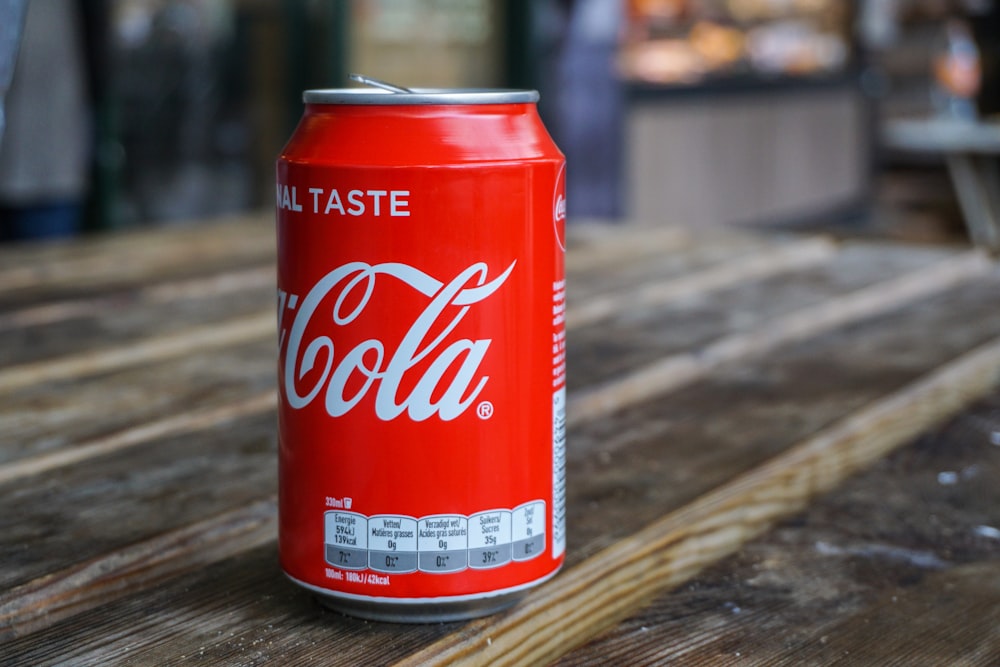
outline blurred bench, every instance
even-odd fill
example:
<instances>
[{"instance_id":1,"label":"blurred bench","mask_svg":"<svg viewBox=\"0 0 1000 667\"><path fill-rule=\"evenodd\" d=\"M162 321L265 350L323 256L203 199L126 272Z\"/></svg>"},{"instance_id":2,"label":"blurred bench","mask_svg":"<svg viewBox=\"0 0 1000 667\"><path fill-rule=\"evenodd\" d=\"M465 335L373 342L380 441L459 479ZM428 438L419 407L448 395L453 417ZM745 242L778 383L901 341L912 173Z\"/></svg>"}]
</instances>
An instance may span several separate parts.
<instances>
[{"instance_id":1,"label":"blurred bench","mask_svg":"<svg viewBox=\"0 0 1000 667\"><path fill-rule=\"evenodd\" d=\"M1000 142L1000 123L993 123L930 118L888 121L883 133L883 143L886 147L901 151L943 154L967 228L973 243L995 253L1000 252Z\"/></svg>"}]
</instances>

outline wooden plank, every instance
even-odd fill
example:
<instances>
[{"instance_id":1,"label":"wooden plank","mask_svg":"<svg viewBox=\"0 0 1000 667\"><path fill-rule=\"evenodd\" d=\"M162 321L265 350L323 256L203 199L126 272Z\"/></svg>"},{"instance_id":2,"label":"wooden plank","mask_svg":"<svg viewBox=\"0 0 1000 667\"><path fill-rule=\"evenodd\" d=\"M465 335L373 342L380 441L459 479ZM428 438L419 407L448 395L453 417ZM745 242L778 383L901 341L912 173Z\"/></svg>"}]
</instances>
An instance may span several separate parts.
<instances>
[{"instance_id":1,"label":"wooden plank","mask_svg":"<svg viewBox=\"0 0 1000 667\"><path fill-rule=\"evenodd\" d=\"M844 290L908 269L920 274L941 253L900 253L883 251L862 253L850 248L831 266L819 273L796 273L792 279L763 283L713 296L708 318L704 306L696 306L694 312L687 304L662 310L662 316L654 318L652 309L642 309L649 324L640 327L631 322L633 336L617 342L611 359L576 352L595 348L607 352L608 345L593 341L595 336L619 339L616 329L606 333L607 326L572 328L570 352L571 379L575 388L586 378L633 370L642 362L658 361L657 351L704 347L736 324L745 327L747 322L767 322L795 305L821 301ZM44 362L40 366L16 367L0 372L0 382L13 377L10 395L0 408L0 435L30 451L36 441L49 449L55 445L51 438L66 439L52 428L79 433L94 429L85 425L107 409L99 405L91 406L91 395L82 400L70 385L49 385L44 399L25 389L36 381L63 376L67 383L77 372L105 372L118 368L154 364L186 352L193 355L207 352L194 347L199 340L208 344L217 368L229 368L231 362L246 366L247 360L227 362L228 347L240 339L225 337L228 330L242 324L225 320L218 325L200 330L209 336L187 335L179 340L137 340L132 344ZM176 386L179 400L190 389L187 380L170 378L191 368L184 355L173 365L156 371L160 382L153 388L135 376L122 379L129 385L138 382L144 393L159 392L148 404L178 404L163 394ZM166 298L195 298L201 291L190 284L167 284L149 289L151 293ZM91 381L92 390L114 396L122 394L116 377L104 377ZM261 312L255 328L245 337L267 339L274 336L266 313ZM683 293L691 283L684 276L655 286L665 292ZM213 308L220 300L229 300L231 287L224 282L217 295L198 305L196 311ZM66 328L58 321L49 326L65 337ZM151 419L162 418L157 414L132 406ZM623 296L614 300L628 309L629 300ZM269 382L270 365L259 380ZM44 406L46 418L33 417ZM158 312L155 308L146 311L151 318ZM845 272L851 279L833 278ZM576 311L571 305L569 313L571 321ZM693 274L696 280L707 274ZM642 339L634 337L648 330Z\"/></svg>"},{"instance_id":2,"label":"wooden plank","mask_svg":"<svg viewBox=\"0 0 1000 667\"><path fill-rule=\"evenodd\" d=\"M198 521L39 578L0 595L0 640L13 636L25 635L130 592L141 589L272 541L276 532L277 502L274 496L202 521Z\"/></svg>"},{"instance_id":3,"label":"wooden plank","mask_svg":"<svg viewBox=\"0 0 1000 667\"><path fill-rule=\"evenodd\" d=\"M273 390L277 348L273 340L265 340L226 347L211 352L210 360L193 349L191 355L148 364L88 378L84 384L74 380L30 386L4 395L0 407L0 465L38 456L46 456L64 449L115 437L126 431L145 428L148 424L170 420L192 409L199 411L228 408L239 412L246 398Z\"/></svg>"},{"instance_id":4,"label":"wooden plank","mask_svg":"<svg viewBox=\"0 0 1000 667\"><path fill-rule=\"evenodd\" d=\"M856 410L915 380L931 369L1000 334L1000 312L983 312L980 304L998 289L993 286L967 286L904 310L778 350L762 358L722 367L701 381L570 430L571 455L568 466L567 524L572 526L570 560L585 557L627 535L631 527L642 526L757 465ZM942 332L928 337L927 331Z\"/></svg>"},{"instance_id":5,"label":"wooden plank","mask_svg":"<svg viewBox=\"0 0 1000 667\"><path fill-rule=\"evenodd\" d=\"M11 634L32 633L6 646L25 665L67 661L67 656L90 656L82 662L104 662L114 658L160 663L203 652L213 658L244 663L327 659L331 635L351 645L336 658L399 658L457 629L439 626L404 630L371 626L317 611L265 565L273 559L273 545L257 548L272 530L265 516L273 511L273 448L269 397L261 393L259 404L222 438L213 430L228 419L225 402L208 406L189 421L160 417L122 432L72 442L85 447L82 455L51 454L8 479L36 478L39 489L0 483L0 496L13 513L0 521L0 549L4 580L20 584L15 593L1 598L5 625ZM880 305L854 318L812 331L807 345L772 347L736 358L740 367L722 363L691 386L629 404L629 411L573 427L570 471L599 470L571 490L571 515L575 529L570 565L583 566L602 549L711 489L789 447L788 438L840 416L882 391L890 391L968 347L998 333L997 316L983 306L996 296L996 279L989 271L952 282L949 290L935 296L935 290ZM162 357L155 347L147 359L104 367L83 366L84 372L121 377L180 359L171 352ZM732 447L677 470L678 451L709 450L720 442L719 423L728 418ZM769 410L771 424L738 452L740 421ZM51 384L24 383L16 393L44 392L63 385L68 406L75 374ZM27 527L68 525L92 541L83 544L50 527L47 535L25 535ZM135 622L123 633L124 619L145 613L152 600L165 622ZM911 346L913 331L942 331L942 339ZM246 520L251 538L226 540L227 529ZM124 503L133 503L136 515L104 528ZM664 493L652 487L679 473L691 476ZM162 551L173 555L144 568L144 555ZM232 348L209 340L204 350L213 355ZM817 373L830 383L826 388L802 379ZM166 497L178 503L158 525ZM191 601L178 616L176 601L187 595ZM19 548L30 541L37 564ZM480 626L468 623L460 633L475 633ZM774 421L776 402L786 417ZM623 307L622 318L635 311L634 304ZM717 413L721 402L727 404L725 419ZM795 368L795 377L774 377ZM854 354L846 371L840 363Z\"/></svg>"},{"instance_id":6,"label":"wooden plank","mask_svg":"<svg viewBox=\"0 0 1000 667\"><path fill-rule=\"evenodd\" d=\"M587 310L591 301L612 300L625 303L637 291L663 292L668 296L658 300L658 305L688 303L715 303L708 298L714 294L737 294L741 286L764 284L780 289L797 285L806 291L813 289L818 292L811 298L820 296L825 285L828 294L849 291L918 269L960 254L957 249L899 247L882 244L840 242L833 245L825 239L808 237L800 240L754 246L743 244L706 249L696 245L690 252L656 258L653 262L637 263L598 275L570 276L570 307ZM814 260L786 273L802 277L785 281L775 280L765 274L743 283L727 281L727 273L734 270L751 270L760 255L784 255L788 246L798 247ZM602 314L606 326L624 313L641 314L643 310L634 311L622 304L616 313ZM692 280L695 287L704 284L704 292L691 291ZM828 248L836 251L832 257L825 257ZM729 266L744 264L748 267L733 269ZM790 257L781 260L795 263ZM780 277L785 271L775 272Z\"/></svg>"},{"instance_id":7,"label":"wooden plank","mask_svg":"<svg viewBox=\"0 0 1000 667\"><path fill-rule=\"evenodd\" d=\"M0 486L0 503L4 508L0 521L0 590L7 590L102 557L137 543L229 511L236 510L276 494L276 420L270 411L234 421L219 420L213 427L185 433L182 429L143 441L143 446L120 446L112 453L50 470L44 474L21 477Z\"/></svg>"},{"instance_id":8,"label":"wooden plank","mask_svg":"<svg viewBox=\"0 0 1000 667\"><path fill-rule=\"evenodd\" d=\"M736 570L723 585L721 570L708 582L699 581L671 594L670 601L659 602L583 648L571 652L554 664L581 667L615 664L649 664L702 666L735 665L766 665L770 667L794 667L800 665L905 665L933 667L952 665L992 667L1000 662L1000 590L1000 567L995 559L917 575L918 583L892 587L863 611L843 619L845 597L826 587L835 583L817 567L808 568L818 577L811 583L785 576L786 592L778 591L773 581L763 585L767 590L753 593L736 576L764 579L760 571ZM872 563L868 568L886 572L886 581L898 579L887 573L896 563ZM808 608L791 597L817 596ZM859 587L857 578L848 578L839 585ZM767 567L771 579L782 577ZM802 567L783 559L788 568ZM901 566L909 575L914 568Z\"/></svg>"},{"instance_id":9,"label":"wooden plank","mask_svg":"<svg viewBox=\"0 0 1000 667\"><path fill-rule=\"evenodd\" d=\"M402 661L399 665L462 664L510 665L551 661L626 617L633 609L649 601L657 593L686 580L717 559L734 552L744 541L762 532L777 519L800 510L811 497L834 487L838 482L995 388L1000 370L1000 339L996 339L910 386L854 414L781 455L608 548L544 586L509 613L472 623L474 631L449 636Z\"/></svg>"},{"instance_id":10,"label":"wooden plank","mask_svg":"<svg viewBox=\"0 0 1000 667\"><path fill-rule=\"evenodd\" d=\"M917 666L960 665L992 667L1000 663L1000 559L951 569L930 577L900 594L888 595L863 613L831 628L826 641L821 638L807 647L799 655L805 664L814 661L829 664L896 664Z\"/></svg>"},{"instance_id":11,"label":"wooden plank","mask_svg":"<svg viewBox=\"0 0 1000 667\"><path fill-rule=\"evenodd\" d=\"M85 354L26 367L17 367L0 372L0 385L20 389L36 381L51 381L85 372L105 371L166 360L177 354L185 355L220 348L213 363L220 369L237 364L246 365L246 361L228 361L228 347L239 344L242 338L273 337L269 314L262 312L248 332L240 320L188 331L179 340L169 336L140 342L128 348L107 350L102 354ZM751 316L762 319L760 328L713 341L704 339L713 332L696 322L693 330L703 338L685 339L686 312L682 310L670 315L678 320L678 326L663 325L678 342L689 347L705 346L700 354L683 354L669 357L665 366L672 374L665 380L682 384L703 375L733 355L760 352L752 346L763 341L763 349L784 341L780 337L776 339L770 326L776 312L758 309L745 290L729 297L734 300L732 316L740 306ZM23 441L28 444L5 450L9 460L19 450L27 454L39 448L31 444L37 440L48 450L52 450L52 441L44 438L57 437L53 429L87 433L85 423L104 418L99 404L91 407L71 385L59 389L47 388L43 405L48 414L67 413L47 429L39 430L38 420L28 419L29 430L23 426L37 404L38 395L21 391L6 401L0 416L0 433L15 442ZM899 294L901 284L904 297L908 299L918 296L927 284L933 289L944 288L951 282L974 276L990 266L975 262L963 263L956 257L941 263L922 267L913 273L918 289L907 288L910 278L904 277L897 283L879 283L866 292L849 295L846 299L849 314L841 319L814 317L816 310L806 309L778 319L779 323L809 323L813 317L813 328L806 333L816 333L816 321L825 326L840 325L854 317L870 315L874 306L896 307L892 297ZM162 413L192 391L192 383L204 374L200 370L191 375L190 359L178 364L170 363L156 372L165 390L144 400L151 405L163 405ZM90 385L93 392L114 396L123 384L142 384L139 374L124 378L110 376ZM631 340L631 354L649 357L662 347L659 336L653 335L646 340ZM255 382L270 384L273 371L273 354L269 351L248 368L257 368L260 375ZM608 393L645 377L641 370L631 376L616 379L601 389ZM768 283L754 288L765 301L788 302ZM596 375L578 355L571 355L578 381ZM626 400L642 400L647 391L642 386L634 396L613 394L618 406ZM820 294L852 284L821 284ZM203 396L201 400L210 409L223 407ZM819 312L830 312L829 305L839 303L827 299ZM594 394L574 395L573 400L591 400ZM145 411L146 419L161 420L156 412ZM592 410L572 412L570 416L596 414ZM889 297L877 299L884 286ZM49 455L47 461L58 461L60 455ZM794 282L801 284L809 281L800 276ZM849 311L859 300L863 307ZM171 388L178 390L177 400L171 395ZM230 409L242 411L238 401ZM112 428L116 419L110 418L106 425ZM793 337L802 334L792 326ZM653 382L653 390L664 387ZM206 346L201 350L196 349L198 344ZM230 335L234 329L238 336ZM820 298L810 294L811 299Z\"/></svg>"},{"instance_id":12,"label":"wooden plank","mask_svg":"<svg viewBox=\"0 0 1000 667\"><path fill-rule=\"evenodd\" d=\"M185 286L165 285L166 289L152 291L152 295L120 293L96 299L83 299L77 302L62 301L50 307L44 306L10 313L8 320L58 318L49 322L4 329L4 316L0 316L0 367L8 370L29 364L53 364L62 359L102 353L108 350L120 350L141 342L150 337L185 333L193 328L211 325L223 327L240 318L269 312L274 321L274 279L271 273L267 286L233 290L225 276L196 281L209 286L223 284L209 293L168 300L162 298L174 291L168 288ZM74 311L75 316L64 317Z\"/></svg>"},{"instance_id":13,"label":"wooden plank","mask_svg":"<svg viewBox=\"0 0 1000 667\"><path fill-rule=\"evenodd\" d=\"M252 550L241 556L193 572L170 585L153 589L144 595L131 595L101 609L101 613L80 615L57 624L58 631L47 631L9 640L0 646L7 667L40 667L50 665L176 664L197 661L215 664L263 665L300 664L387 665L411 648L459 629L455 623L414 626L364 622L326 610L283 578L277 571L273 545ZM186 611L178 618L178 606Z\"/></svg>"},{"instance_id":14,"label":"wooden plank","mask_svg":"<svg viewBox=\"0 0 1000 667\"><path fill-rule=\"evenodd\" d=\"M127 290L120 290L111 294L104 293L98 296L76 298L30 306L0 314L0 331L21 330L108 313L112 315L124 305L139 304L160 305L183 299L204 299L226 297L248 290L257 292L267 288L267 298L272 296L271 289L275 284L275 266L267 265L241 269L199 277L140 286Z\"/></svg>"},{"instance_id":15,"label":"wooden plank","mask_svg":"<svg viewBox=\"0 0 1000 667\"><path fill-rule=\"evenodd\" d=\"M51 299L53 295L89 294L101 289L140 284L150 280L199 274L208 269L213 272L247 263L259 263L273 259L275 245L272 218L270 213L189 227L136 231L72 242L25 244L0 250L0 309L43 296Z\"/></svg>"},{"instance_id":16,"label":"wooden plank","mask_svg":"<svg viewBox=\"0 0 1000 667\"><path fill-rule=\"evenodd\" d=\"M621 409L652 394L661 393L704 377L720 365L767 352L780 346L825 332L903 305L968 281L995 273L997 269L982 253L970 252L884 283L880 283L840 298L831 299L815 306L798 310L771 321L765 326L743 333L737 333L719 339L695 351L669 355L628 374L576 393L568 402L568 424L585 416L590 419Z\"/></svg>"},{"instance_id":17,"label":"wooden plank","mask_svg":"<svg viewBox=\"0 0 1000 667\"><path fill-rule=\"evenodd\" d=\"M804 513L785 522L678 589L660 597L649 606L583 648L565 655L559 665L602 665L623 660L661 664L707 665L894 664L931 665L957 664L994 665L1000 658L1000 624L995 616L1000 608L1000 539L996 511L1000 498L1000 402L1000 391L932 432L923 436L811 505Z\"/></svg>"},{"instance_id":18,"label":"wooden plank","mask_svg":"<svg viewBox=\"0 0 1000 667\"><path fill-rule=\"evenodd\" d=\"M189 355L195 350L202 353L275 335L275 312L269 310L231 319L225 322L197 327L148 338L130 346L109 348L68 355L56 359L39 361L0 370L0 392L11 392L36 384L69 380Z\"/></svg>"},{"instance_id":19,"label":"wooden plank","mask_svg":"<svg viewBox=\"0 0 1000 667\"><path fill-rule=\"evenodd\" d=\"M568 244L566 266L567 272L589 272L599 268L620 263L626 260L633 261L640 260L645 256L667 253L691 246L694 242L691 234L681 228L671 227L664 227L644 235L622 234L617 226L601 225L576 226L570 225L567 229L567 238Z\"/></svg>"},{"instance_id":20,"label":"wooden plank","mask_svg":"<svg viewBox=\"0 0 1000 667\"><path fill-rule=\"evenodd\" d=\"M172 227L134 231L65 242L35 243L0 248L0 329L51 322L88 314L122 297L104 295L109 289L130 294L131 298L161 302L181 296L178 292L242 289L242 280L258 286L275 259L273 216L270 212L236 219L193 224L183 228ZM568 271L587 273L593 268L619 263L623 258L638 259L692 246L694 239L681 229L665 229L638 238L601 227L570 230L571 257ZM247 264L265 265L245 269ZM227 277L223 270L235 274ZM51 303L61 296L64 300Z\"/></svg>"},{"instance_id":21,"label":"wooden plank","mask_svg":"<svg viewBox=\"0 0 1000 667\"><path fill-rule=\"evenodd\" d=\"M27 384L115 369L129 365L168 358L186 347L192 350L209 336L212 348L229 340L247 340L255 335L245 331L234 339L227 339L227 331L244 329L246 324L234 317L227 320L225 314L247 313L257 301L263 301L265 292L255 288L238 299L233 298L247 275L245 271L233 276L216 276L206 279L146 288L136 295L141 301L129 309L127 317L118 310L120 295L60 303L13 312L0 319L0 342L4 342L2 330L5 323L45 320L49 324L38 329L8 330L7 337L13 344L3 346L9 359L35 359L34 363L22 364L0 371L0 391L21 388ZM779 265L774 254L766 252L745 257L734 272L723 265L691 277L682 277L651 288L659 295L653 299L660 303L678 295L691 294L692 287L721 288L743 275L740 266L758 267ZM168 327L160 338L164 340L187 324L217 320L214 326L187 332L177 341L135 339L148 320L156 317L164 317ZM790 245L778 254L793 265L800 261L810 262L830 252L828 244L810 241ZM602 315L636 306L626 295L616 294L605 297ZM62 316L82 311L90 313L85 326L78 322L71 331ZM266 313L260 312L253 329L261 337L271 335ZM266 277L267 267L251 268L254 279L250 284L258 286ZM76 355L59 358L58 353L68 349L77 349ZM163 306L175 300L185 301L172 310ZM653 306L646 298L640 296L640 307ZM571 304L569 315L571 320L580 318ZM595 316L584 311L582 317L586 320ZM805 260L790 259L801 253Z\"/></svg>"},{"instance_id":22,"label":"wooden plank","mask_svg":"<svg viewBox=\"0 0 1000 667\"><path fill-rule=\"evenodd\" d=\"M1000 313L971 317L995 288L984 284L979 291L966 287L849 331L807 342L749 366L722 370L708 379L669 398L656 397L629 412L572 429L570 454L571 564L575 564L651 522L787 448L795 437L803 437L886 391L891 391L957 352L1000 333ZM291 585L273 581L278 575L263 565L274 551L230 558L218 567L156 588L154 593L129 598L85 615L86 623L70 620L29 637L34 641L18 644L18 655L38 656L31 646L49 646L53 656L65 658L101 645L109 657L140 646L144 656L175 656L200 653L233 658L238 639L248 646L258 641L265 658L289 662L322 656L318 647L349 642L353 656L401 657L442 633L439 626L411 629L354 622L317 612ZM132 610L159 603L169 615L169 600L190 599L183 616L150 628L134 627L127 636L113 632ZM195 487L204 483L208 494L219 473L209 468L202 483L189 469L186 484L190 504ZM954 321L953 334L934 341L921 333ZM172 484L154 470L135 478L132 484ZM218 600L225 600L228 613L221 619ZM143 587L140 579L131 581L129 591ZM38 508L52 502L39 496ZM260 596L275 596L271 606ZM96 465L91 475L104 474ZM53 561L42 571L53 571Z\"/></svg>"},{"instance_id":23,"label":"wooden plank","mask_svg":"<svg viewBox=\"0 0 1000 667\"><path fill-rule=\"evenodd\" d=\"M273 264L219 274L134 288L92 296L30 306L0 314L0 364L22 364L74 352L78 354L112 344L117 347L133 343L149 330L149 322L158 321L160 332L178 331L193 324L218 321L271 306L275 278ZM735 263L711 267L704 271L659 285L656 291L645 290L635 299L622 300L620 295L608 295L578 312L568 326L576 326L630 307L649 307L688 295L697 290L719 289L735 282L811 265L831 258L836 246L824 240L811 239L806 241L784 244L773 252L756 245L759 252L737 257ZM630 281L649 279L647 274L629 276Z\"/></svg>"},{"instance_id":24,"label":"wooden plank","mask_svg":"<svg viewBox=\"0 0 1000 667\"><path fill-rule=\"evenodd\" d=\"M817 306L832 299L868 287L875 289L877 285L905 275L919 275L937 263L953 259L954 254L936 252L906 252L886 247L847 244L832 261L791 273L666 302L655 308L625 309L631 290L646 288L633 285L612 295L615 302L623 306L617 315L592 325L573 328L568 338L569 385L571 390L580 388L579 378L586 377L591 385L594 380L611 381L646 365L660 362L665 357L700 350L727 335L763 330L794 311ZM688 276L681 275L666 279L661 283L650 280L647 288L671 291L674 285L687 283ZM574 319L575 303L571 298L568 319ZM576 294L571 282L569 296Z\"/></svg>"},{"instance_id":25,"label":"wooden plank","mask_svg":"<svg viewBox=\"0 0 1000 667\"><path fill-rule=\"evenodd\" d=\"M711 291L729 287L737 284L816 265L833 259L836 252L836 245L826 239L809 239L799 242L786 244L735 258L730 262L722 263L667 282L651 282L648 276L638 285L631 289L609 294L597 295L567 312L567 327L578 327L595 323L623 311L656 308L673 301L701 296Z\"/></svg>"},{"instance_id":26,"label":"wooden plank","mask_svg":"<svg viewBox=\"0 0 1000 667\"><path fill-rule=\"evenodd\" d=\"M193 324L217 321L251 312L255 305L260 309L272 307L275 280L273 264L154 284L127 285L114 291L27 306L0 314L0 364L22 364L75 352L79 354L105 347L120 347L135 342L148 332L150 322L157 321L160 332L176 331ZM788 251L799 248L807 255L806 262L815 255L814 242L790 244ZM597 262L587 250L599 250L602 258L606 249L582 247L576 255L586 264ZM650 250L661 249L654 234ZM664 238L670 240L677 235L672 234Z\"/></svg>"},{"instance_id":27,"label":"wooden plank","mask_svg":"<svg viewBox=\"0 0 1000 667\"><path fill-rule=\"evenodd\" d=\"M644 251L624 260L613 254L613 260L603 266L591 267L590 264L603 262L605 257L603 246L571 248L567 253L567 282L574 287L577 300L581 302L600 295L620 291L642 283L672 280L703 269L762 251L779 243L769 243L761 238L725 235L721 237L685 237L687 244L660 252L654 243L646 247ZM635 234L621 234L623 238L635 239ZM597 259L589 260L595 254Z\"/></svg>"},{"instance_id":28,"label":"wooden plank","mask_svg":"<svg viewBox=\"0 0 1000 667\"><path fill-rule=\"evenodd\" d=\"M185 226L135 230L65 242L34 243L0 247L0 311L11 303L26 303L24 298L12 299L16 291L30 291L32 297L40 295L50 299L55 295L92 294L98 289L141 288L151 282L201 275L207 268L212 274L226 268L236 270L248 263L274 262L275 242L272 212L223 220L195 222ZM683 230L666 228L640 236L623 234L606 226L569 229L571 252L569 271L584 271L644 256L670 252L694 244L692 236Z\"/></svg>"},{"instance_id":29,"label":"wooden plank","mask_svg":"<svg viewBox=\"0 0 1000 667\"><path fill-rule=\"evenodd\" d=\"M107 455L161 438L170 437L218 427L246 417L274 411L277 407L277 391L269 390L257 395L248 397L232 404L210 409L196 409L120 431L108 436L97 438L77 444L71 448L64 448L48 453L0 465L0 485L20 478L43 474L57 468L76 464L89 459Z\"/></svg>"},{"instance_id":30,"label":"wooden plank","mask_svg":"<svg viewBox=\"0 0 1000 667\"><path fill-rule=\"evenodd\" d=\"M186 337L165 347L162 340L144 340L151 321L157 321L164 338L194 324L215 320L218 335L212 339L225 341L226 330L243 327L235 315L252 316L255 303L262 309L271 309L272 293L263 288L273 284L273 266L268 265L207 276L125 289L16 309L0 315L0 362L16 360L19 365L0 371L0 391L20 388L28 384L121 368L125 366L163 359L186 346L192 350L202 343L205 331L185 332ZM649 247L655 250L663 248L662 242L672 243L678 234L669 234L660 239L655 234ZM256 329L261 337L271 335L273 327L268 327L263 314ZM578 255L586 265L599 261L582 249ZM619 243L610 245L622 252L633 245ZM605 248L600 248L600 258L604 257Z\"/></svg>"}]
</instances>

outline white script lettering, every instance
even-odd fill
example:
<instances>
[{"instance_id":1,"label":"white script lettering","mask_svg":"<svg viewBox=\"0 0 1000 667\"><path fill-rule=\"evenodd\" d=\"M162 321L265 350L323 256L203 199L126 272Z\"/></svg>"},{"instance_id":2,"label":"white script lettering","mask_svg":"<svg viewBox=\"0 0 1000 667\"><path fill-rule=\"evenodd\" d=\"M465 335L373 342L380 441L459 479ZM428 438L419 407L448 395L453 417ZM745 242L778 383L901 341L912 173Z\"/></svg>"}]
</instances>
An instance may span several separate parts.
<instances>
[{"instance_id":1,"label":"white script lettering","mask_svg":"<svg viewBox=\"0 0 1000 667\"><path fill-rule=\"evenodd\" d=\"M493 339L445 341L472 306L488 298L504 284L516 265L516 259L498 276L487 283L488 267L483 261L471 265L446 284L407 264L390 262L373 265L362 262L351 262L335 269L319 280L299 304L288 337L282 365L282 388L290 408L300 409L308 405L325 389L325 412L334 417L345 415L359 403L375 385L375 414L383 421L395 419L405 412L413 421L423 421L437 414L444 421L454 420L472 404L486 386L489 376L479 376L479 370ZM388 276L399 280L430 300L409 328L394 351L387 350L385 342L377 338L366 339L336 360L333 338L319 334L308 341L304 340L309 324L322 318L317 312L321 304L333 299L331 318L335 326L344 327L356 320L372 299L378 276ZM426 360L430 362L415 383L403 381L409 371ZM298 386L320 361L324 367L307 388ZM363 381L350 397L346 395L348 381L357 373ZM399 396L402 384L413 387L407 395ZM439 388L445 375L450 375L450 385ZM428 341L432 330L441 332Z\"/></svg>"}]
</instances>

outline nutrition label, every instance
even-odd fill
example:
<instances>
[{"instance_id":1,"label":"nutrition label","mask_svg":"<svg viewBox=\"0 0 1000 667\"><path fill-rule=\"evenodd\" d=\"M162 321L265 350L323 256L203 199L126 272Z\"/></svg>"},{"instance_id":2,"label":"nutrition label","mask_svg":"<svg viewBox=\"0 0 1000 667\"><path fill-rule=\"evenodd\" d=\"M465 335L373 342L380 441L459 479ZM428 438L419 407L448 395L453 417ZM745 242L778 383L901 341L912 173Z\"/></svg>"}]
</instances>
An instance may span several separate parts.
<instances>
[{"instance_id":1,"label":"nutrition label","mask_svg":"<svg viewBox=\"0 0 1000 667\"><path fill-rule=\"evenodd\" d=\"M499 567L514 561L530 560L545 551L546 502L538 500L523 504L511 510L504 509L490 510L466 516L446 514L418 518L390 515L365 515L347 511L329 511L324 514L325 558L330 565L345 569L370 569L380 572L401 574L419 571L437 573L457 572L467 568L484 569Z\"/></svg>"},{"instance_id":2,"label":"nutrition label","mask_svg":"<svg viewBox=\"0 0 1000 667\"><path fill-rule=\"evenodd\" d=\"M552 459L553 463L552 496L552 546L554 558L561 556L565 550L565 490L566 420L566 354L565 325L566 299L565 280L553 283L553 330L552 339L553 367L552 371L554 392L552 399Z\"/></svg>"}]
</instances>

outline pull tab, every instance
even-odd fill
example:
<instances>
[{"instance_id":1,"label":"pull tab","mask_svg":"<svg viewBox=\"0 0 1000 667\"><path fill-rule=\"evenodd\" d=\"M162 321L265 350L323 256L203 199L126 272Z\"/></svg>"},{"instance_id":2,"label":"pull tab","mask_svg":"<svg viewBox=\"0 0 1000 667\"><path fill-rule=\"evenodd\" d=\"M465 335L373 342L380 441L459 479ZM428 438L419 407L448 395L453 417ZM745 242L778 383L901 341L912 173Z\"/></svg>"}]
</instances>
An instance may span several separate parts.
<instances>
[{"instance_id":1,"label":"pull tab","mask_svg":"<svg viewBox=\"0 0 1000 667\"><path fill-rule=\"evenodd\" d=\"M366 85L382 89L394 93L412 93L413 91L407 88L399 86L377 79L360 74L352 73L348 76L352 80Z\"/></svg>"}]
</instances>

